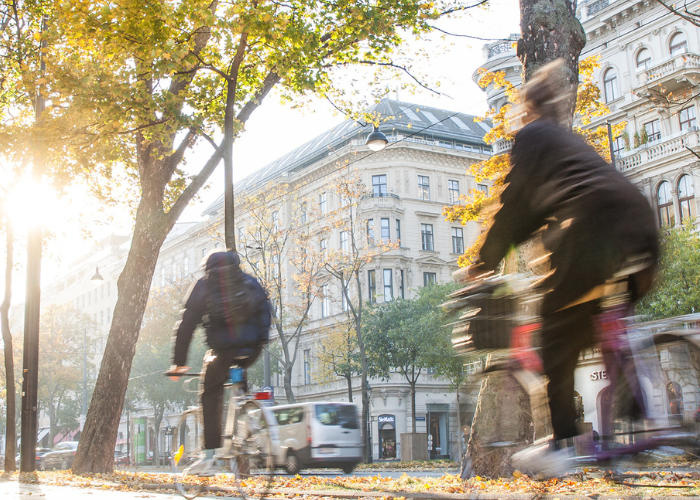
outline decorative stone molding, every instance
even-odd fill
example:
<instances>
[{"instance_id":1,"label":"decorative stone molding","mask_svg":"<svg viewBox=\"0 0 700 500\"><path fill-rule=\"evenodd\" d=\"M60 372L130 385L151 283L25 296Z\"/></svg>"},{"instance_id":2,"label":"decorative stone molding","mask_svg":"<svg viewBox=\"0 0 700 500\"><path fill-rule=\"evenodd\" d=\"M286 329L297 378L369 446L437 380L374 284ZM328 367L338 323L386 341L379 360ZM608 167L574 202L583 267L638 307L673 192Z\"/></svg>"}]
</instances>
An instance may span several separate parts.
<instances>
[{"instance_id":1,"label":"decorative stone molding","mask_svg":"<svg viewBox=\"0 0 700 500\"><path fill-rule=\"evenodd\" d=\"M386 387L382 387L380 392L385 408L387 405L387 400L389 395Z\"/></svg>"},{"instance_id":2,"label":"decorative stone molding","mask_svg":"<svg viewBox=\"0 0 700 500\"><path fill-rule=\"evenodd\" d=\"M408 393L409 392L405 389L401 388L402 389L399 389L397 394L398 400L398 405L401 405L402 402Z\"/></svg>"}]
</instances>

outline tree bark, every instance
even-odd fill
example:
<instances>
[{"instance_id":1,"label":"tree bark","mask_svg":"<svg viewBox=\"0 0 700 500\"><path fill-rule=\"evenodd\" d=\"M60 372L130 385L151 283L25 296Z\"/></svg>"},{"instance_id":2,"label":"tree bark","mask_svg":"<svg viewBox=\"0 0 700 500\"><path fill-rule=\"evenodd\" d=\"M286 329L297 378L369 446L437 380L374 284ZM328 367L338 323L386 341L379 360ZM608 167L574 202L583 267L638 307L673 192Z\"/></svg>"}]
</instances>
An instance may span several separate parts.
<instances>
[{"instance_id":1,"label":"tree bark","mask_svg":"<svg viewBox=\"0 0 700 500\"><path fill-rule=\"evenodd\" d=\"M533 441L532 419L529 411L530 403L528 395L511 375L505 373L489 375L482 383L468 446L468 454L471 460L469 476L496 477L510 477L514 471L510 459L512 455ZM523 446L492 448L485 446L495 442L508 442L519 443Z\"/></svg>"},{"instance_id":2,"label":"tree bark","mask_svg":"<svg viewBox=\"0 0 700 500\"><path fill-rule=\"evenodd\" d=\"M481 475L489 477L510 476L513 471L510 461L512 454L532 442L535 432L530 398L517 381L509 374L489 375L482 384L480 392L468 447L468 454L471 461L471 471L463 471L463 475ZM575 107L578 78L578 62L580 53L585 44L585 32L575 15L576 0L520 0L521 26L522 38L518 40L517 53L523 67L523 79L525 83L541 67L560 58L566 61L572 96L570 107L572 120ZM494 441L511 441L520 445L495 451L482 446ZM514 270L512 264L505 266L508 272L517 271L517 262ZM538 430L548 428L539 424Z\"/></svg>"},{"instance_id":3,"label":"tree bark","mask_svg":"<svg viewBox=\"0 0 700 500\"><path fill-rule=\"evenodd\" d=\"M15 460L16 452L16 399L14 369L13 346L9 322L9 311L11 303L12 291L13 251L13 232L10 219L6 217L6 250L7 254L5 272L5 292L3 301L0 307L0 322L4 344L4 359L6 378L6 429L5 460L4 471L13 472L17 469Z\"/></svg>"},{"instance_id":4,"label":"tree bark","mask_svg":"<svg viewBox=\"0 0 700 500\"><path fill-rule=\"evenodd\" d=\"M166 218L159 206L157 190L144 185L142 199L136 214L136 221L132 244L125 267L117 282L118 297L101 367L93 393L73 468L73 473L102 472L113 472L113 446L117 438L120 417L139 333L160 248L165 238L172 227L173 221Z\"/></svg>"},{"instance_id":5,"label":"tree bark","mask_svg":"<svg viewBox=\"0 0 700 500\"><path fill-rule=\"evenodd\" d=\"M348 390L348 392L349 402L353 403L353 399L352 378L352 374L346 374L345 376L347 384Z\"/></svg>"},{"instance_id":6,"label":"tree bark","mask_svg":"<svg viewBox=\"0 0 700 500\"><path fill-rule=\"evenodd\" d=\"M578 84L578 67L579 55L586 42L585 32L579 21L575 16L577 4L576 0L520 0L521 25L521 37L518 41L517 48L517 54L523 66L523 81L527 82L534 72L543 66L559 58L563 58L569 70L568 77L574 92ZM572 92L571 112L572 118L575 107L576 93Z\"/></svg>"}]
</instances>

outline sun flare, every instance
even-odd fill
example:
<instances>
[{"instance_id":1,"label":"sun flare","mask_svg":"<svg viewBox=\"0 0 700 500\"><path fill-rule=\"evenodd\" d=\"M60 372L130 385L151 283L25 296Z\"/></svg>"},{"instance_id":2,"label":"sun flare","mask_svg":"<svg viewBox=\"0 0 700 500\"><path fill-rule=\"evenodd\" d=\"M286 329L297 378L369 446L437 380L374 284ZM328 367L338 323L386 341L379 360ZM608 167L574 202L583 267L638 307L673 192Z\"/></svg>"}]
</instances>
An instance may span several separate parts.
<instances>
[{"instance_id":1,"label":"sun flare","mask_svg":"<svg viewBox=\"0 0 700 500\"><path fill-rule=\"evenodd\" d=\"M57 197L55 191L45 183L38 183L30 177L23 177L10 191L5 201L4 208L16 230L25 230L39 224L45 227L53 228L64 221L65 209L65 203Z\"/></svg>"}]
</instances>

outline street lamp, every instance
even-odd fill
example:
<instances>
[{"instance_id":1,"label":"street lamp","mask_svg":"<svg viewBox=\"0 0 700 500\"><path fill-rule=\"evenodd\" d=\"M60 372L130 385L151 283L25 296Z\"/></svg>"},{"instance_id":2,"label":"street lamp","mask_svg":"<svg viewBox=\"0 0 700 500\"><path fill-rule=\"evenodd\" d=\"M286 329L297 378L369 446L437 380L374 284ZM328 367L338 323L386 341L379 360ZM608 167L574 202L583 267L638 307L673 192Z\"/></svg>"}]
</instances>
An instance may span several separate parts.
<instances>
[{"instance_id":1,"label":"street lamp","mask_svg":"<svg viewBox=\"0 0 700 500\"><path fill-rule=\"evenodd\" d=\"M99 272L99 268L100 267L96 266L96 270L94 275L92 276L91 280L96 281L103 281L104 279L100 273Z\"/></svg>"},{"instance_id":2,"label":"street lamp","mask_svg":"<svg viewBox=\"0 0 700 500\"><path fill-rule=\"evenodd\" d=\"M373 151L380 151L384 149L388 144L388 140L385 134L379 131L378 127L374 125L373 132L367 137L366 145Z\"/></svg>"}]
</instances>

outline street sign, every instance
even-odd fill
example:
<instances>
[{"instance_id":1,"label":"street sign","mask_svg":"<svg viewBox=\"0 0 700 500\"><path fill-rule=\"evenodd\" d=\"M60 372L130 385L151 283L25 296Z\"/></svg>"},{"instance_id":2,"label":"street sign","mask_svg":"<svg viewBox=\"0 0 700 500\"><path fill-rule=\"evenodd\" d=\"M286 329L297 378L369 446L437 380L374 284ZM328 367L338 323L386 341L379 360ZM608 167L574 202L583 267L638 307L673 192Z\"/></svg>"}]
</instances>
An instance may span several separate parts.
<instances>
[{"instance_id":1,"label":"street sign","mask_svg":"<svg viewBox=\"0 0 700 500\"><path fill-rule=\"evenodd\" d=\"M426 417L424 416L420 417L416 417L415 420L418 422L424 422L426 419Z\"/></svg>"}]
</instances>

